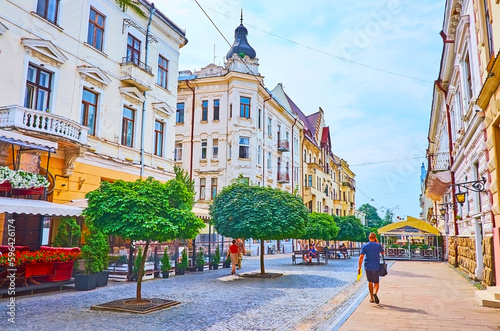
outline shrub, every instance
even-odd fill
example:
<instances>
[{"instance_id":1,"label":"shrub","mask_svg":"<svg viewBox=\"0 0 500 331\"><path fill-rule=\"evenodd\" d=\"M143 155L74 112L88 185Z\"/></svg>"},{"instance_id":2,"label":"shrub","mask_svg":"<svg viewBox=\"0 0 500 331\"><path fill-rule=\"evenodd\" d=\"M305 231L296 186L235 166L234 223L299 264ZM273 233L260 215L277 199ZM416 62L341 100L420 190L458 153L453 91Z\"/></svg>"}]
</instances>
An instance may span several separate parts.
<instances>
[{"instance_id":1,"label":"shrub","mask_svg":"<svg viewBox=\"0 0 500 331\"><path fill-rule=\"evenodd\" d=\"M200 246L199 251L197 254L196 263L198 267L200 267L204 266L205 262L204 255L204 251L202 246L201 248Z\"/></svg>"},{"instance_id":2,"label":"shrub","mask_svg":"<svg viewBox=\"0 0 500 331\"><path fill-rule=\"evenodd\" d=\"M139 269L142 261L143 256L142 251L142 247L139 247L136 256L135 261L134 259L133 272L134 276L138 277L139 273ZM143 276L144 274L144 266L143 268Z\"/></svg>"},{"instance_id":3,"label":"shrub","mask_svg":"<svg viewBox=\"0 0 500 331\"><path fill-rule=\"evenodd\" d=\"M216 248L213 258L212 264L214 265L218 265L219 264L221 260L220 249L219 250L219 245L217 245Z\"/></svg>"},{"instance_id":4,"label":"shrub","mask_svg":"<svg viewBox=\"0 0 500 331\"><path fill-rule=\"evenodd\" d=\"M188 265L188 262L187 249L184 249L182 252L181 261L178 265L178 268L182 270L183 270L187 269Z\"/></svg>"},{"instance_id":5,"label":"shrub","mask_svg":"<svg viewBox=\"0 0 500 331\"><path fill-rule=\"evenodd\" d=\"M97 273L107 269L110 249L107 237L100 231L92 225L88 224L89 232L84 236L86 243L82 248L82 257L85 261L84 264L85 268L85 272L88 274Z\"/></svg>"},{"instance_id":6,"label":"shrub","mask_svg":"<svg viewBox=\"0 0 500 331\"><path fill-rule=\"evenodd\" d=\"M65 217L61 219L60 224L57 229L57 233L52 244L53 247L75 247L80 246L81 231L80 227L74 218Z\"/></svg>"},{"instance_id":7,"label":"shrub","mask_svg":"<svg viewBox=\"0 0 500 331\"><path fill-rule=\"evenodd\" d=\"M161 260L160 259L161 265L161 271L168 271L172 268L168 253L168 248L166 247L164 251L164 254Z\"/></svg>"}]
</instances>

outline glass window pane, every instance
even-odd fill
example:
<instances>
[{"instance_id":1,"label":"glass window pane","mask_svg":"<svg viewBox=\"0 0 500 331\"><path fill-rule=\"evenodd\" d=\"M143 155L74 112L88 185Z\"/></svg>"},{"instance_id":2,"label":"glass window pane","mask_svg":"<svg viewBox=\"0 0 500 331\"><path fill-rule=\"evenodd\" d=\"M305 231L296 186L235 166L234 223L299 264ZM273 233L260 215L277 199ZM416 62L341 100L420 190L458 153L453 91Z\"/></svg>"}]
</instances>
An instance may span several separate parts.
<instances>
[{"instance_id":1,"label":"glass window pane","mask_svg":"<svg viewBox=\"0 0 500 331\"><path fill-rule=\"evenodd\" d=\"M55 23L55 19L57 12L57 1L59 0L49 0L49 7L47 15L47 19Z\"/></svg>"},{"instance_id":2,"label":"glass window pane","mask_svg":"<svg viewBox=\"0 0 500 331\"><path fill-rule=\"evenodd\" d=\"M96 38L94 47L100 50L102 50L102 30L98 29L96 31Z\"/></svg>"},{"instance_id":3,"label":"glass window pane","mask_svg":"<svg viewBox=\"0 0 500 331\"><path fill-rule=\"evenodd\" d=\"M27 80L31 82L35 82L36 78L36 72L37 70L33 67L29 66L27 74Z\"/></svg>"},{"instance_id":4,"label":"glass window pane","mask_svg":"<svg viewBox=\"0 0 500 331\"><path fill-rule=\"evenodd\" d=\"M40 74L40 78L39 85L45 87L49 87L50 78L50 74L49 74L45 72L41 71Z\"/></svg>"},{"instance_id":5,"label":"glass window pane","mask_svg":"<svg viewBox=\"0 0 500 331\"><path fill-rule=\"evenodd\" d=\"M96 108L93 106L89 106L88 113L88 121L87 125L89 128L88 134L95 135L94 128L95 124L95 120Z\"/></svg>"},{"instance_id":6,"label":"glass window pane","mask_svg":"<svg viewBox=\"0 0 500 331\"><path fill-rule=\"evenodd\" d=\"M42 90L38 90L37 97L37 104L35 109L45 111L48 107L47 103L48 99L48 94L46 91Z\"/></svg>"}]
</instances>

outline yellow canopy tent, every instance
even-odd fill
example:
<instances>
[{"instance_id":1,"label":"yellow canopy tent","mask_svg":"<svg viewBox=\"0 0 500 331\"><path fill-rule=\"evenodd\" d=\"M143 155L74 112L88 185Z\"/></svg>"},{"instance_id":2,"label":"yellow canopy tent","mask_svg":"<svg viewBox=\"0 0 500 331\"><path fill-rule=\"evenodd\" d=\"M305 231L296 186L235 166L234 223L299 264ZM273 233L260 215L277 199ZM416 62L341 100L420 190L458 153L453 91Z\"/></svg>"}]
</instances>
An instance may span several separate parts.
<instances>
[{"instance_id":1,"label":"yellow canopy tent","mask_svg":"<svg viewBox=\"0 0 500 331\"><path fill-rule=\"evenodd\" d=\"M441 235L437 228L422 220L409 216L408 216L406 221L395 222L378 229L378 232L381 236L382 243L388 243L385 245L385 253L387 258L405 259L414 260L414 259L437 260L441 258L441 251L439 238ZM418 248L409 247L411 242L413 247L413 239L425 240L428 248L431 245L436 245L435 249L421 248L419 246L415 246ZM396 244L390 245L388 244L402 241L407 243L406 247L400 247ZM399 237L398 241L394 241L394 237Z\"/></svg>"},{"instance_id":2,"label":"yellow canopy tent","mask_svg":"<svg viewBox=\"0 0 500 331\"><path fill-rule=\"evenodd\" d=\"M412 236L419 235L423 235L430 234L438 236L440 235L439 231L434 227L428 223L422 220L409 216L408 216L406 221L392 223L383 227L378 229L378 234L405 235Z\"/></svg>"}]
</instances>

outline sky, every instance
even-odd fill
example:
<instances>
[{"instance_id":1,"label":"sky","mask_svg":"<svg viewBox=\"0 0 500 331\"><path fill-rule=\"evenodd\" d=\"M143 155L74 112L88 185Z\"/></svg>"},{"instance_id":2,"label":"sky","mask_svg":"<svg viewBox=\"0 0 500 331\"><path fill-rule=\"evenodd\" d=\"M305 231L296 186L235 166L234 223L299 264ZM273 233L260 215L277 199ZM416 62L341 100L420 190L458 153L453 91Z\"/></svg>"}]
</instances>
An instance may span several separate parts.
<instances>
[{"instance_id":1,"label":"sky","mask_svg":"<svg viewBox=\"0 0 500 331\"><path fill-rule=\"evenodd\" d=\"M330 127L333 153L347 161L356 176L356 207L368 202L377 209L382 218L387 210L404 219L408 216L419 217L420 175L422 162L426 164L425 154L434 80L438 77L442 46L441 32L445 1L425 0L416 1L388 0L377 1L369 0L346 1L318 0L314 1L280 0L157 0L154 5L187 33L188 44L180 49L179 70L198 70L211 63L222 65L227 52L234 40L234 31L240 22L240 13L243 9L243 23L248 30L248 41L256 51L259 62L259 73L264 77L264 84L271 90L279 83L283 84L285 91L306 115L314 113L321 107L325 114L326 125ZM220 34L207 16L216 24Z\"/></svg>"}]
</instances>

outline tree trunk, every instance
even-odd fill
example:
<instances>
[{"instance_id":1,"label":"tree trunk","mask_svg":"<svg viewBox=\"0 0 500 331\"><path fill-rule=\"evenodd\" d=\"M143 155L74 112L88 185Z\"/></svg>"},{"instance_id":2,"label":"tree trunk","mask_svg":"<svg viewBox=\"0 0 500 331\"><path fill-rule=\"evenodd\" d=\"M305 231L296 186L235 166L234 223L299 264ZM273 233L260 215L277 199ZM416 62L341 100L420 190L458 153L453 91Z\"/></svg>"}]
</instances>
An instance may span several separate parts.
<instances>
[{"instance_id":1,"label":"tree trunk","mask_svg":"<svg viewBox=\"0 0 500 331\"><path fill-rule=\"evenodd\" d=\"M143 272L146 260L148 250L149 246L149 240L147 240L143 254L142 260L139 269L137 283L136 295L136 299L137 303L142 301L142 296L141 292L142 288L142 284Z\"/></svg>"},{"instance_id":2,"label":"tree trunk","mask_svg":"<svg viewBox=\"0 0 500 331\"><path fill-rule=\"evenodd\" d=\"M260 248L261 252L260 257L260 261L261 275L263 275L265 274L264 261L264 254L265 250L264 245L264 241L262 238L260 241Z\"/></svg>"}]
</instances>

